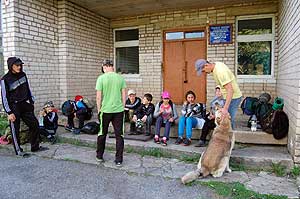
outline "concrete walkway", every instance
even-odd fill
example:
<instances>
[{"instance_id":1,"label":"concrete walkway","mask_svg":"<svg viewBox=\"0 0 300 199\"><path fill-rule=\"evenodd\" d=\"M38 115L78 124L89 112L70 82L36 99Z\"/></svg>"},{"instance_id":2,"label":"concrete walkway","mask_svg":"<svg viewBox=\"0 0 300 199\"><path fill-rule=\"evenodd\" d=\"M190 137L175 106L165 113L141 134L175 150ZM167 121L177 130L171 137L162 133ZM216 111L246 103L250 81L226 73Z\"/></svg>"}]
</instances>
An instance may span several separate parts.
<instances>
[{"instance_id":1,"label":"concrete walkway","mask_svg":"<svg viewBox=\"0 0 300 199\"><path fill-rule=\"evenodd\" d=\"M124 155L124 159L123 166L119 168L116 167L114 163L114 152L106 151L104 156L105 162L99 164L104 167L123 170L126 172L141 175L162 176L167 178L178 179L178 183L180 183L179 177L180 178L186 173L196 168L196 164L189 164L175 159L163 158L159 158L147 156L142 157L140 154L126 153ZM242 182L248 189L265 194L284 195L289 197L287 198L299 198L299 194L295 179L289 179L285 177L277 177L271 174L265 172L251 173L239 171L235 171L231 173L225 173L223 177L215 179L211 177L204 179L199 179L199 181L211 181L234 182ZM89 164L98 164L95 159L95 148L77 146L69 144L60 144L50 145L44 142L43 145L49 147L49 150L34 154L41 157L63 160L76 161ZM13 150L11 145L7 146L2 146L0 149L0 153L13 154ZM25 145L24 149L29 152L29 146Z\"/></svg>"}]
</instances>

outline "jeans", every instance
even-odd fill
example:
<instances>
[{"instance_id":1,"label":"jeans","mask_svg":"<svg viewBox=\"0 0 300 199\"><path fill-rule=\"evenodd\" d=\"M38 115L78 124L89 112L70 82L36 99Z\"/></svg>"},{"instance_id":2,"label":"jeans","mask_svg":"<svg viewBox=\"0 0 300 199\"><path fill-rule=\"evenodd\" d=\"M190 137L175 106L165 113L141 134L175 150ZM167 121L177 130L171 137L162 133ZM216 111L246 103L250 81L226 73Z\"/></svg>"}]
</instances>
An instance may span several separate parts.
<instances>
[{"instance_id":1,"label":"jeans","mask_svg":"<svg viewBox=\"0 0 300 199\"><path fill-rule=\"evenodd\" d=\"M197 119L196 119L192 117L187 117L181 116L179 119L178 133L178 137L183 137L184 132L184 128L186 128L186 137L187 139L191 139L192 135L192 128L196 127L197 123Z\"/></svg>"},{"instance_id":2,"label":"jeans","mask_svg":"<svg viewBox=\"0 0 300 199\"><path fill-rule=\"evenodd\" d=\"M235 119L236 113L238 109L242 99L242 97L236 99L232 99L228 109L228 111L231 117L231 123L232 129L235 129Z\"/></svg>"},{"instance_id":3,"label":"jeans","mask_svg":"<svg viewBox=\"0 0 300 199\"><path fill-rule=\"evenodd\" d=\"M162 127L163 123L163 118L160 116L159 116L156 121L156 128L155 135L161 136L160 135L160 128ZM168 120L163 124L165 125L164 136L165 137L168 139L169 139L170 128L171 126L171 122L169 122Z\"/></svg>"}]
</instances>

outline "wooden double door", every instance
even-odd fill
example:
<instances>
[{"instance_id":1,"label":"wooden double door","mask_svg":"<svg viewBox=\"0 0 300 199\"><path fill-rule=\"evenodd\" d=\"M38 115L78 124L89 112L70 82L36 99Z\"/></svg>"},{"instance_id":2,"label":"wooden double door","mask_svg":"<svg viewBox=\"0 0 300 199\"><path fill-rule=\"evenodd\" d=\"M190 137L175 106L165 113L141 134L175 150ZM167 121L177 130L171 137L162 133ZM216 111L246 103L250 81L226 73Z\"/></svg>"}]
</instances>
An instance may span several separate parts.
<instances>
[{"instance_id":1,"label":"wooden double door","mask_svg":"<svg viewBox=\"0 0 300 199\"><path fill-rule=\"evenodd\" d=\"M196 95L196 102L206 103L206 74L202 72L201 76L197 76L197 72L195 69L195 64L196 60L201 58L204 59L206 58L206 39L198 39L186 40L182 39L177 41L170 41L164 40L164 49L163 84L164 89L170 92L173 101L177 104L182 104L185 100L185 93L191 89Z\"/></svg>"}]
</instances>

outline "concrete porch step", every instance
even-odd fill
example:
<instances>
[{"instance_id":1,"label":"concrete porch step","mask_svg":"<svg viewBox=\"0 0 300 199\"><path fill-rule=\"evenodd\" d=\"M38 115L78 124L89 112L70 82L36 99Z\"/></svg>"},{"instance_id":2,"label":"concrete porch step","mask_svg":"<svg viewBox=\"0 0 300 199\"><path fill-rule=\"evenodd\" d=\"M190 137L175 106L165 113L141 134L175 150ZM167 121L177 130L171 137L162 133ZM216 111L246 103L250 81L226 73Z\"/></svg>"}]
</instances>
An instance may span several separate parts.
<instances>
[{"instance_id":1,"label":"concrete porch step","mask_svg":"<svg viewBox=\"0 0 300 199\"><path fill-rule=\"evenodd\" d=\"M247 167L258 168L256 167L270 168L273 163L278 163L289 168L293 168L293 161L285 146L273 146L251 145L240 145L236 144L234 149L232 153L231 161L237 164L247 165ZM159 144L154 143L152 139L150 141L142 142L143 141L129 140L125 139L125 149L130 150L134 149L136 151L158 149L162 151L167 153L171 153L173 157L191 156L200 155L205 149L205 147L194 147L197 141L193 140L190 146L175 145L175 139L171 138L168 142L168 146L163 146ZM58 135L60 141L62 142L75 144L96 147L97 135L91 135L83 134L75 135L71 133L66 131L63 128L59 128ZM107 137L106 147L115 148L115 139Z\"/></svg>"}]
</instances>

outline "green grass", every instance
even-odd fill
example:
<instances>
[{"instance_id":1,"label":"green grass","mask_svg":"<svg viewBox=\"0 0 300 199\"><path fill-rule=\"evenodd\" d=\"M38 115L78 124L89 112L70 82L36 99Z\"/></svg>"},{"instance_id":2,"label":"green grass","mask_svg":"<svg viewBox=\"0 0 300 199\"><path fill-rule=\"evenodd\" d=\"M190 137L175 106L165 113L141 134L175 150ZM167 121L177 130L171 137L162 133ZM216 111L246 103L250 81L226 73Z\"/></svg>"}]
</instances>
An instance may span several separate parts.
<instances>
[{"instance_id":1,"label":"green grass","mask_svg":"<svg viewBox=\"0 0 300 199\"><path fill-rule=\"evenodd\" d=\"M295 166L291 169L290 174L293 178L298 178L296 177L300 176L300 167L299 166Z\"/></svg>"},{"instance_id":2,"label":"green grass","mask_svg":"<svg viewBox=\"0 0 300 199\"><path fill-rule=\"evenodd\" d=\"M0 115L0 136L3 135L4 135L6 127L8 126L8 122L7 117Z\"/></svg>"},{"instance_id":3,"label":"green grass","mask_svg":"<svg viewBox=\"0 0 300 199\"><path fill-rule=\"evenodd\" d=\"M272 172L276 174L274 175L281 177L286 175L287 174L286 167L282 165L279 163L272 163L271 168Z\"/></svg>"},{"instance_id":4,"label":"green grass","mask_svg":"<svg viewBox=\"0 0 300 199\"><path fill-rule=\"evenodd\" d=\"M236 182L232 183L216 182L211 181L209 182L199 182L199 184L206 186L214 190L219 195L230 198L235 199L286 199L289 197L285 196L280 196L269 194L260 194L253 191L247 189L243 184Z\"/></svg>"}]
</instances>

